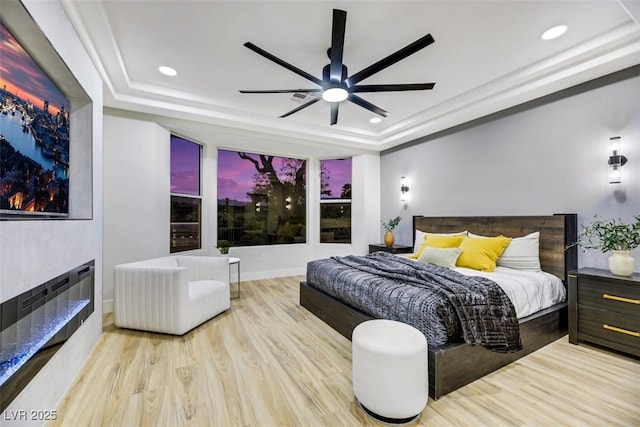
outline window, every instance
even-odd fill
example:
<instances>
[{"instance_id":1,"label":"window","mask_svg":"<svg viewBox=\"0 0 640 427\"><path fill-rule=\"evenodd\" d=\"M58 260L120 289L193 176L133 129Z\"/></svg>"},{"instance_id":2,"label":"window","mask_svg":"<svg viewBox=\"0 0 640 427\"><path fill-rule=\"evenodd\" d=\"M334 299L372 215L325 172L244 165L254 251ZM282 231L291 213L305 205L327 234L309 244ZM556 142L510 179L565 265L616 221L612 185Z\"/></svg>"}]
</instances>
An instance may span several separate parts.
<instances>
[{"instance_id":1,"label":"window","mask_svg":"<svg viewBox=\"0 0 640 427\"><path fill-rule=\"evenodd\" d=\"M351 243L351 192L352 170L352 159L342 159L320 160L320 180L321 184L320 193L320 243Z\"/></svg>"},{"instance_id":2,"label":"window","mask_svg":"<svg viewBox=\"0 0 640 427\"><path fill-rule=\"evenodd\" d=\"M243 246L306 243L306 160L225 150L218 150L218 246Z\"/></svg>"},{"instance_id":3,"label":"window","mask_svg":"<svg viewBox=\"0 0 640 427\"><path fill-rule=\"evenodd\" d=\"M171 202L170 225L170 253L198 249L202 248L201 239L201 146L185 139L172 135L170 153L170 180Z\"/></svg>"}]
</instances>

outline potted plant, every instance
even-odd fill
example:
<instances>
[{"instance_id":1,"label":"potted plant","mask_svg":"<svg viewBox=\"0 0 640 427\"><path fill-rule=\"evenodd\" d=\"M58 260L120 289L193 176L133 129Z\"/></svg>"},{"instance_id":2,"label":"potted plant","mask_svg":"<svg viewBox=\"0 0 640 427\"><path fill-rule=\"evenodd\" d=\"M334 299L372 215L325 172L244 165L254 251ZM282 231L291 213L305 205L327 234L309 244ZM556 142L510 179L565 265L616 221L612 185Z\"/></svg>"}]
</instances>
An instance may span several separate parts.
<instances>
[{"instance_id":1,"label":"potted plant","mask_svg":"<svg viewBox=\"0 0 640 427\"><path fill-rule=\"evenodd\" d=\"M614 274L624 276L628 276L632 275L635 267L635 259L630 255L630 251L640 246L640 215L635 216L635 221L627 224L618 219L603 220L596 215L594 221L587 226L583 226L574 245L580 246L585 251L591 249L596 249L600 250L604 253L611 251L613 252L608 261L610 271Z\"/></svg>"},{"instance_id":2,"label":"potted plant","mask_svg":"<svg viewBox=\"0 0 640 427\"><path fill-rule=\"evenodd\" d=\"M218 243L217 249L219 250L222 255L227 255L229 254L230 242L226 240L219 240Z\"/></svg>"},{"instance_id":3,"label":"potted plant","mask_svg":"<svg viewBox=\"0 0 640 427\"><path fill-rule=\"evenodd\" d=\"M394 243L393 229L399 224L401 220L400 216L390 219L386 222L381 222L386 231L384 235L384 242L387 247L392 247Z\"/></svg>"}]
</instances>

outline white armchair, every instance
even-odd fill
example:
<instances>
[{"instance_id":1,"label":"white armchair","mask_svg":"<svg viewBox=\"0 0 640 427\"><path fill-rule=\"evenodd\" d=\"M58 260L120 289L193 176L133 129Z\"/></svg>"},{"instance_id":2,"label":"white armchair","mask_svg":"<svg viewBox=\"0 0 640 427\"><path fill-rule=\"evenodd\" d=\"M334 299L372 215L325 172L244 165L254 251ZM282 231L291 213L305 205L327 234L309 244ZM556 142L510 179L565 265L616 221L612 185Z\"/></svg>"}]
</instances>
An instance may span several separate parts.
<instances>
[{"instance_id":1,"label":"white armchair","mask_svg":"<svg viewBox=\"0 0 640 427\"><path fill-rule=\"evenodd\" d=\"M196 256L170 256L114 266L114 323L118 327L181 335L226 310L230 307L229 267L227 258Z\"/></svg>"}]
</instances>

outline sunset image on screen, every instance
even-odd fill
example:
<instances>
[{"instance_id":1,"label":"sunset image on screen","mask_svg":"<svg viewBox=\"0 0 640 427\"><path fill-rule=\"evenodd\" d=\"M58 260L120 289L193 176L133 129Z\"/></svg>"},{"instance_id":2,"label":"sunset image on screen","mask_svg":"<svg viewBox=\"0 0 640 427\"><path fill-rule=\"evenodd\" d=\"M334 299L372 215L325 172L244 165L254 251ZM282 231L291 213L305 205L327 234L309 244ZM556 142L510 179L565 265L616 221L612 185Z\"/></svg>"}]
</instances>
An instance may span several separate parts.
<instances>
[{"instance_id":1,"label":"sunset image on screen","mask_svg":"<svg viewBox=\"0 0 640 427\"><path fill-rule=\"evenodd\" d=\"M24 213L69 214L69 141L70 127L69 114L70 102L7 29L4 25L0 24L0 213Z\"/></svg>"}]
</instances>

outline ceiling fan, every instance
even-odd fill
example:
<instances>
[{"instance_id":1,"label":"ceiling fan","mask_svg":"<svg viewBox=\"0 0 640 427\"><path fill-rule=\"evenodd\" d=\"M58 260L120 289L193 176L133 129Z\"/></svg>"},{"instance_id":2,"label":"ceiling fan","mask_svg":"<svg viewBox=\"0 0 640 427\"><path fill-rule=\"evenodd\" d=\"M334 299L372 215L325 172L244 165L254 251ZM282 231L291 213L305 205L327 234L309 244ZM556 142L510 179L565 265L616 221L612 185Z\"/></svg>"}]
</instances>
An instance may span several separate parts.
<instances>
[{"instance_id":1,"label":"ceiling fan","mask_svg":"<svg viewBox=\"0 0 640 427\"><path fill-rule=\"evenodd\" d=\"M383 117L387 117L390 113L360 97L355 93L401 91L432 90L436 83L358 85L359 82L417 52L435 41L430 33L375 63L348 77L347 67L343 63L344 42L347 12L337 9L333 9L333 17L331 46L327 52L331 62L323 68L322 79L316 77L271 54L250 42L243 44L249 49L271 61L320 86L320 88L310 89L251 90L240 90L240 93L262 94L267 93L320 93L323 99L331 103L331 114L330 125L337 123L340 102L347 100ZM293 114L317 102L321 98L317 97L278 117L283 118Z\"/></svg>"}]
</instances>

